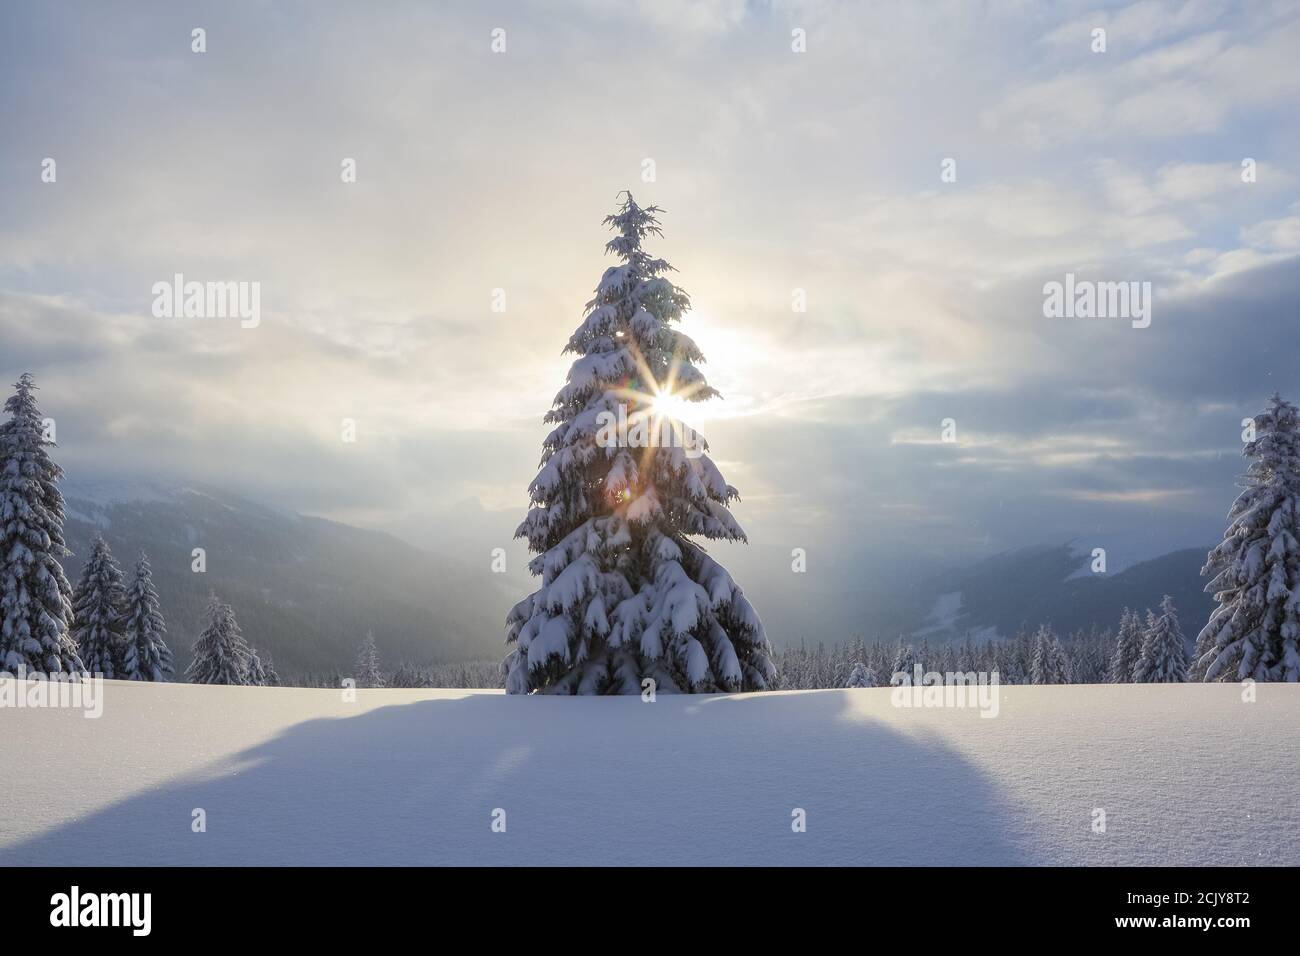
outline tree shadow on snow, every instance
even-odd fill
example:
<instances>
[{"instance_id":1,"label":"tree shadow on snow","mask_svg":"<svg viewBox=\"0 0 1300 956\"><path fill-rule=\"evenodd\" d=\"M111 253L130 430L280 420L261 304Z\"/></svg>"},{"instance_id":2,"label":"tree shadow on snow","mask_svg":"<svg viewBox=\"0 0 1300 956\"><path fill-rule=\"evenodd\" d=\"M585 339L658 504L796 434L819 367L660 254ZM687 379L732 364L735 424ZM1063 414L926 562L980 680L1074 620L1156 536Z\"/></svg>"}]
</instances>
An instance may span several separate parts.
<instances>
[{"instance_id":1,"label":"tree shadow on snow","mask_svg":"<svg viewBox=\"0 0 1300 956\"><path fill-rule=\"evenodd\" d=\"M887 689L717 697L661 696L652 704L633 698L525 698L479 695L385 706L356 716L305 721L201 775L178 779L0 851L0 865L706 864L1008 865L1033 863L1031 821L979 770L940 739L905 732L861 712L862 694L888 694ZM206 811L207 832L191 833L191 811L199 806ZM806 833L792 831L793 809L806 811ZM506 833L491 831L493 810L505 810Z\"/></svg>"}]
</instances>

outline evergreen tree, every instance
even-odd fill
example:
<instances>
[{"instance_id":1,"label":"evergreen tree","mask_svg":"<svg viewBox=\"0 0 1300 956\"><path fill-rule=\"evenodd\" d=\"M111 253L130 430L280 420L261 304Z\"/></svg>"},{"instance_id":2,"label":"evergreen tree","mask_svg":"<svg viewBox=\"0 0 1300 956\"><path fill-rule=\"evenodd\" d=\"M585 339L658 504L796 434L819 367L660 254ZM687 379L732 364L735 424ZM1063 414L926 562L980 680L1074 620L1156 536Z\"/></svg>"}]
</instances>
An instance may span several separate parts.
<instances>
[{"instance_id":1,"label":"evergreen tree","mask_svg":"<svg viewBox=\"0 0 1300 956\"><path fill-rule=\"evenodd\" d=\"M247 675L245 683L251 686L267 686L267 674L263 663L256 648L250 647L248 653Z\"/></svg>"},{"instance_id":2,"label":"evergreen tree","mask_svg":"<svg viewBox=\"0 0 1300 956\"><path fill-rule=\"evenodd\" d=\"M123 665L126 652L124 629L127 606L122 574L103 535L94 534L90 553L73 596L74 617L70 633L78 646L78 653L87 672L109 679L124 677Z\"/></svg>"},{"instance_id":3,"label":"evergreen tree","mask_svg":"<svg viewBox=\"0 0 1300 956\"><path fill-rule=\"evenodd\" d=\"M210 597L207 611L210 622L193 645L193 660L185 673L190 683L209 684L243 685L249 682L250 652L237 624L231 605L221 602L214 592Z\"/></svg>"},{"instance_id":4,"label":"evergreen tree","mask_svg":"<svg viewBox=\"0 0 1300 956\"><path fill-rule=\"evenodd\" d=\"M1300 500L1300 412L1275 392L1265 411L1255 417L1254 439L1246 443L1243 453L1251 462L1242 481L1243 490L1229 512L1230 523L1220 544L1210 552L1201 574L1212 578L1205 588L1219 603L1197 640L1201 653L1196 666L1206 680L1300 681Z\"/></svg>"},{"instance_id":5,"label":"evergreen tree","mask_svg":"<svg viewBox=\"0 0 1300 956\"><path fill-rule=\"evenodd\" d=\"M1171 596L1165 594L1160 605L1161 615L1149 615L1149 626L1144 636L1142 651L1133 673L1133 682L1138 683L1158 683L1185 682L1187 678L1187 657L1184 637L1180 629L1176 611Z\"/></svg>"},{"instance_id":6,"label":"evergreen tree","mask_svg":"<svg viewBox=\"0 0 1300 956\"><path fill-rule=\"evenodd\" d=\"M124 651L119 676L125 679L157 682L169 679L172 675L174 666L172 653L165 641L166 629L157 594L152 581L151 567L147 555L142 552L135 566L133 578L126 592L126 609L124 617Z\"/></svg>"},{"instance_id":7,"label":"evergreen tree","mask_svg":"<svg viewBox=\"0 0 1300 956\"><path fill-rule=\"evenodd\" d=\"M1012 641L1003 641L995 645L990 640L985 651L984 666L978 670L991 672L996 670L998 683L1007 684L1023 684L1026 680L1026 673L1017 644Z\"/></svg>"},{"instance_id":8,"label":"evergreen tree","mask_svg":"<svg viewBox=\"0 0 1300 956\"><path fill-rule=\"evenodd\" d=\"M878 683L876 672L863 662L855 662L849 676L844 685L847 688L869 688L876 687Z\"/></svg>"},{"instance_id":9,"label":"evergreen tree","mask_svg":"<svg viewBox=\"0 0 1300 956\"><path fill-rule=\"evenodd\" d=\"M967 672L981 670L978 661L978 656L969 631L968 631L963 645L957 657L958 665L956 669L962 672Z\"/></svg>"},{"instance_id":10,"label":"evergreen tree","mask_svg":"<svg viewBox=\"0 0 1300 956\"><path fill-rule=\"evenodd\" d=\"M888 674L892 661L889 650L883 642L876 641L872 647L868 664L879 675Z\"/></svg>"},{"instance_id":11,"label":"evergreen tree","mask_svg":"<svg viewBox=\"0 0 1300 956\"><path fill-rule=\"evenodd\" d=\"M1114 683L1132 682L1134 670L1141 652L1143 641L1143 628L1137 612L1125 607L1122 613L1115 647L1108 672L1108 681Z\"/></svg>"},{"instance_id":12,"label":"evergreen tree","mask_svg":"<svg viewBox=\"0 0 1300 956\"><path fill-rule=\"evenodd\" d=\"M384 681L381 670L373 632L368 632L359 648L356 665L356 678L358 687L367 688L384 688Z\"/></svg>"},{"instance_id":13,"label":"evergreen tree","mask_svg":"<svg viewBox=\"0 0 1300 956\"><path fill-rule=\"evenodd\" d=\"M696 692L758 690L773 687L777 674L761 620L732 576L691 538L746 541L727 505L739 495L705 453L708 444L680 423L670 406L715 396L696 366L704 358L695 343L672 326L689 307L689 296L665 277L673 267L642 249L645 237L661 235L654 205L642 208L627 194L617 213L604 220L617 234L605 247L621 261L607 270L565 350L577 356L546 420L556 426L543 443L542 467L528 490L533 505L517 532L537 555L529 569L543 579L540 588L509 611L507 642L514 644L503 665L510 693L642 693L642 680L652 679L659 690ZM616 420L631 432L614 433Z\"/></svg>"},{"instance_id":14,"label":"evergreen tree","mask_svg":"<svg viewBox=\"0 0 1300 956\"><path fill-rule=\"evenodd\" d=\"M44 421L33 394L36 389L31 374L23 373L3 409L12 417L0 426L0 670L13 674L21 669L44 673L76 672L82 669L76 646L68 632L73 618L71 589L58 559L69 555L64 538L64 503L56 484L64 472L48 455Z\"/></svg>"},{"instance_id":15,"label":"evergreen tree","mask_svg":"<svg viewBox=\"0 0 1300 956\"><path fill-rule=\"evenodd\" d=\"M1199 633L1190 659L1188 663L1188 680L1192 682L1203 682L1206 678L1206 673L1209 664L1213 662L1215 655L1209 653L1214 645L1213 635L1207 627Z\"/></svg>"},{"instance_id":16,"label":"evergreen tree","mask_svg":"<svg viewBox=\"0 0 1300 956\"><path fill-rule=\"evenodd\" d=\"M1042 625L1034 637L1034 652L1031 668L1032 683L1037 685L1050 684L1063 684L1068 682L1068 677L1064 650L1058 638L1048 625Z\"/></svg>"},{"instance_id":17,"label":"evergreen tree","mask_svg":"<svg viewBox=\"0 0 1300 956\"><path fill-rule=\"evenodd\" d=\"M263 676L263 686L278 687L283 685L275 667L272 655L269 652L261 661Z\"/></svg>"},{"instance_id":18,"label":"evergreen tree","mask_svg":"<svg viewBox=\"0 0 1300 956\"><path fill-rule=\"evenodd\" d=\"M900 675L906 675L906 680L909 685L915 681L915 667L918 662L914 647L910 644L904 644L900 636L891 669L891 684L896 686L896 682L902 682Z\"/></svg>"}]
</instances>

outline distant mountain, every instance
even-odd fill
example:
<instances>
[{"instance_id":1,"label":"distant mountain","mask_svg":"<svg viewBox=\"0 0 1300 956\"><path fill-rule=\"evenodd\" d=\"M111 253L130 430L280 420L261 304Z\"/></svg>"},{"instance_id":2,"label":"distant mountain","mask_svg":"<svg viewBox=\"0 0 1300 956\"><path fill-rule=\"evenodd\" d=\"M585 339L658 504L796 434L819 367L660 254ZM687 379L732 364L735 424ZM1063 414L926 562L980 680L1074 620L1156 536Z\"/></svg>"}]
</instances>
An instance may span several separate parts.
<instances>
[{"instance_id":1,"label":"distant mountain","mask_svg":"<svg viewBox=\"0 0 1300 956\"><path fill-rule=\"evenodd\" d=\"M127 574L141 549L149 554L168 627L170 644L181 668L190 661L190 646L203 626L203 611L211 588L233 606L247 640L261 651L269 651L282 675L350 667L366 630L373 630L384 663L444 661L491 657L503 653L505 611L523 595L490 570L488 559L473 565L432 554L385 533L276 510L215 489L198 486L175 488L144 484L66 483L61 487L68 505L67 535L73 555L64 564L75 587L94 530L101 531ZM205 548L207 572L192 572L192 548Z\"/></svg>"},{"instance_id":2,"label":"distant mountain","mask_svg":"<svg viewBox=\"0 0 1300 956\"><path fill-rule=\"evenodd\" d=\"M1124 606L1143 611L1158 606L1163 594L1171 594L1179 611L1183 629L1190 640L1205 622L1215 604L1202 590L1206 581L1199 574L1209 548L1179 550L1126 568L1118 574L1090 574L1090 556L1067 545L1024 548L995 556L932 580L924 593L929 593L929 610L913 632L937 641L961 637L967 633L1011 635L1023 624L1031 628L1049 622L1062 636L1083 627L1116 625Z\"/></svg>"},{"instance_id":3,"label":"distant mountain","mask_svg":"<svg viewBox=\"0 0 1300 956\"><path fill-rule=\"evenodd\" d=\"M209 588L233 605L249 643L272 655L280 672L292 675L349 668L365 632L372 629L386 665L492 658L504 653L504 613L534 585L516 557L508 575L490 572L489 546L509 539L499 527L473 535L448 517L444 535L422 528L441 548L437 555L386 533L271 508L208 486L67 482L61 486L68 504L69 577L75 585L94 530L101 530L127 573L141 548L149 553L169 630L169 641L182 667L190 661L190 646L201 629ZM781 644L812 632L834 642L854 638L847 618L870 639L910 634L938 643L973 635L1011 635L1023 624L1051 623L1062 635L1091 625L1114 626L1123 607L1154 608L1166 592L1175 598L1187 636L1193 637L1213 608L1199 573L1206 549L1179 550L1105 576L1088 573L1089 556L1065 544L1018 549L966 565L912 574L907 584L881 579L857 614L851 597L782 593L777 586L792 576L748 590L769 619L769 633ZM206 549L207 572L193 573L191 552L196 546ZM452 557L460 554L482 556L480 562Z\"/></svg>"}]
</instances>

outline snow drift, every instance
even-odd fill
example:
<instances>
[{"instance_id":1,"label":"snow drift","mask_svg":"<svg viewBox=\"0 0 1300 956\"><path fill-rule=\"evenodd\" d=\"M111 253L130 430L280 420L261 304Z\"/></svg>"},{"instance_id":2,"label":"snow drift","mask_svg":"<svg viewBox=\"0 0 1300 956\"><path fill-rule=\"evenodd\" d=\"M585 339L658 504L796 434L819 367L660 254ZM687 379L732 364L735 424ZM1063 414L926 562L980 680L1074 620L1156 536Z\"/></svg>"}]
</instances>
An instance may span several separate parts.
<instances>
[{"instance_id":1,"label":"snow drift","mask_svg":"<svg viewBox=\"0 0 1300 956\"><path fill-rule=\"evenodd\" d=\"M107 682L101 719L86 719L76 710L0 709L0 866L54 864L1300 864L1300 686L1259 684L1253 704L1233 685L1004 686L997 718L983 720L975 709L896 709L887 689L720 695L605 698L509 697L499 692L363 690L348 704L339 691ZM806 811L806 833L791 830L794 810ZM505 810L506 832L492 832L496 810ZM1093 832L1097 809L1105 810L1106 832ZM200 808L207 831L191 829Z\"/></svg>"}]
</instances>

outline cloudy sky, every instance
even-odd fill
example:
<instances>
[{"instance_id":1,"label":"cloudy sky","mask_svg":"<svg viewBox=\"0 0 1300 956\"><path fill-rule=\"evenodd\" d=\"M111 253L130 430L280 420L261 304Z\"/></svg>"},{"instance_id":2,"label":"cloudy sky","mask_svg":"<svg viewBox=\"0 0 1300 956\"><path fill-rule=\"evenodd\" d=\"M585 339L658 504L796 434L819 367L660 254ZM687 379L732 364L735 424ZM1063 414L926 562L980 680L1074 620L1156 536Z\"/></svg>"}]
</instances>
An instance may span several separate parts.
<instances>
[{"instance_id":1,"label":"cloudy sky","mask_svg":"<svg viewBox=\"0 0 1300 956\"><path fill-rule=\"evenodd\" d=\"M724 396L696 420L743 502L736 509L752 541L739 570L787 580L792 546L848 581L873 564L972 555L1071 538L1109 547L1117 564L1214 539L1235 492L1241 425L1274 388L1300 397L1297 302L1300 298L1300 7L1293 3L789 3L582 0L549 4L65 3L6 5L0 39L0 371L8 382L31 369L59 426L60 461L76 476L197 479L287 507L434 541L447 526L484 544L522 517L545 429L540 420L568 367L560 351L605 266L602 221L623 188L665 209L657 253L672 261L695 306L686 326L711 359L705 370ZM196 280L260 281L262 322L154 318L152 285L177 273ZM1043 285L1070 273L1093 280L1150 282L1155 296L1149 329L1120 318L1044 318ZM341 442L340 419L357 420L357 443ZM191 52L193 28L206 30L206 53ZM955 420L957 442L939 440L943 419ZM343 160L356 160L357 182L341 182ZM44 159L56 160L56 182L41 181ZM493 289L505 290L505 312L492 311Z\"/></svg>"}]
</instances>

